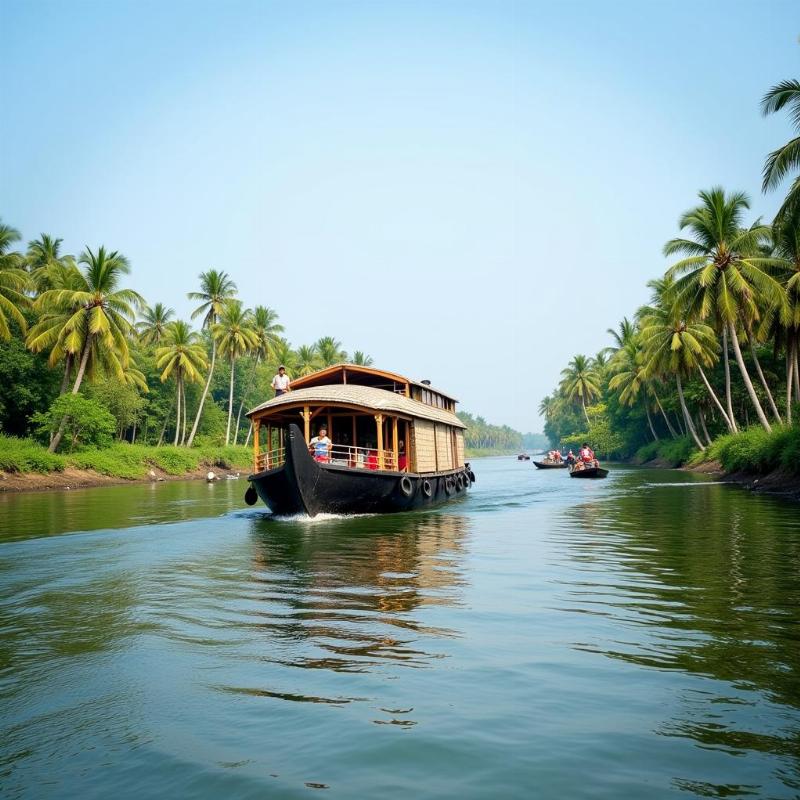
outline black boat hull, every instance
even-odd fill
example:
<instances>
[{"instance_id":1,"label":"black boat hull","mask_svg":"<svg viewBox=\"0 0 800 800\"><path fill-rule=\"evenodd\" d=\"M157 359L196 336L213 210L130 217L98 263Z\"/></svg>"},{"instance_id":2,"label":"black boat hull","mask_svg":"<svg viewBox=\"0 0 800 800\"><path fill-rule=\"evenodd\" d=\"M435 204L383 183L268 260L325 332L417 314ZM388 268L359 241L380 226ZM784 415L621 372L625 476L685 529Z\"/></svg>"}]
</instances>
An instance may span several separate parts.
<instances>
[{"instance_id":1,"label":"black boat hull","mask_svg":"<svg viewBox=\"0 0 800 800\"><path fill-rule=\"evenodd\" d=\"M537 469L562 469L567 467L567 463L562 463L558 464L535 461L535 459L533 462Z\"/></svg>"},{"instance_id":2,"label":"black boat hull","mask_svg":"<svg viewBox=\"0 0 800 800\"><path fill-rule=\"evenodd\" d=\"M304 437L296 425L290 425L287 437L286 460L282 466L249 476L249 481L263 502L277 515L306 514L311 517L321 513L345 514L364 513L390 513L416 510L434 506L463 495L474 479L468 465L464 468L427 475L379 471L316 462L308 452Z\"/></svg>"},{"instance_id":3,"label":"black boat hull","mask_svg":"<svg viewBox=\"0 0 800 800\"><path fill-rule=\"evenodd\" d=\"M588 467L578 470L570 470L570 477L575 478L593 479L600 478L605 478L608 474L608 470L598 467Z\"/></svg>"}]
</instances>

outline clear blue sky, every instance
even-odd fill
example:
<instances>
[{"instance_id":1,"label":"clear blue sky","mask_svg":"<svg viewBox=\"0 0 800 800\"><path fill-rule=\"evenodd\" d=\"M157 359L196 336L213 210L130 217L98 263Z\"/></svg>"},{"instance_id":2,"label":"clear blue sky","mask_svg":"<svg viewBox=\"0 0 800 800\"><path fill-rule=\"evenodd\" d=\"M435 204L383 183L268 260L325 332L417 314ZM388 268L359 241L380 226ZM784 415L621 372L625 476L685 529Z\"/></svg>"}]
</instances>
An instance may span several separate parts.
<instances>
[{"instance_id":1,"label":"clear blue sky","mask_svg":"<svg viewBox=\"0 0 800 800\"><path fill-rule=\"evenodd\" d=\"M294 346L334 334L348 350L363 349L385 368L429 379L459 397L463 408L524 430L540 430L536 407L575 352L593 353L609 342L604 331L646 299L645 281L664 269L661 248L699 189L717 184L751 193L754 215L771 215L778 197L759 194L764 155L791 135L786 118L761 118L757 102L770 85L800 73L800 6L795 2L444 2L50 2L4 0L0 60L0 216L29 239L44 231L63 237L68 253L101 243L125 253L134 265L130 283L152 302L163 301L187 317L198 272L213 267L230 272L246 304L275 307Z\"/></svg>"}]
</instances>

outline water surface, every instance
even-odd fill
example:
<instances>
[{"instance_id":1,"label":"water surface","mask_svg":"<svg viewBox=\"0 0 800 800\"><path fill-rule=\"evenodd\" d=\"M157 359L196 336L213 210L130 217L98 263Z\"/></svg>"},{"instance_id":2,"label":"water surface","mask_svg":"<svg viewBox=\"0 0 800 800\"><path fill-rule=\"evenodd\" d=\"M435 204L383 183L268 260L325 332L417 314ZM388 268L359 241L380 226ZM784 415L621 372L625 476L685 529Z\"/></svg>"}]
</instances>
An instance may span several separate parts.
<instances>
[{"instance_id":1,"label":"water surface","mask_svg":"<svg viewBox=\"0 0 800 800\"><path fill-rule=\"evenodd\" d=\"M616 468L605 482L571 480L561 471L538 472L513 458L475 461L478 482L469 496L435 512L377 517L275 520L266 511L243 506L243 481L168 483L0 497L0 794L9 797L309 797L312 791L339 798L493 797L583 798L800 797L800 532L797 506L679 472Z\"/></svg>"}]
</instances>

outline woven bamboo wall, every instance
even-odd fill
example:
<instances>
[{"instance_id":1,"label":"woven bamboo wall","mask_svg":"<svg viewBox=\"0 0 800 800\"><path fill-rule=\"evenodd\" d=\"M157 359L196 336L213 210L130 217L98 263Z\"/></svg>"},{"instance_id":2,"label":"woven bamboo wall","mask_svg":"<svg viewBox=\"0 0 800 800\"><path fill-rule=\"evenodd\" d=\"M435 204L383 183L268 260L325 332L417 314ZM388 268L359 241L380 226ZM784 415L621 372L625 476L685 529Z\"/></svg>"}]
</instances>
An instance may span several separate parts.
<instances>
[{"instance_id":1,"label":"woven bamboo wall","mask_svg":"<svg viewBox=\"0 0 800 800\"><path fill-rule=\"evenodd\" d=\"M453 468L453 453L451 433L451 428L447 426L435 424L436 444L439 470L448 470Z\"/></svg>"},{"instance_id":2,"label":"woven bamboo wall","mask_svg":"<svg viewBox=\"0 0 800 800\"><path fill-rule=\"evenodd\" d=\"M416 419L413 424L414 436L414 449L416 461L416 469L418 473L434 472L436 468L434 437L434 427L432 422Z\"/></svg>"},{"instance_id":3,"label":"woven bamboo wall","mask_svg":"<svg viewBox=\"0 0 800 800\"><path fill-rule=\"evenodd\" d=\"M456 467L463 467L465 463L464 435L462 430L456 430L456 438L457 460Z\"/></svg>"}]
</instances>

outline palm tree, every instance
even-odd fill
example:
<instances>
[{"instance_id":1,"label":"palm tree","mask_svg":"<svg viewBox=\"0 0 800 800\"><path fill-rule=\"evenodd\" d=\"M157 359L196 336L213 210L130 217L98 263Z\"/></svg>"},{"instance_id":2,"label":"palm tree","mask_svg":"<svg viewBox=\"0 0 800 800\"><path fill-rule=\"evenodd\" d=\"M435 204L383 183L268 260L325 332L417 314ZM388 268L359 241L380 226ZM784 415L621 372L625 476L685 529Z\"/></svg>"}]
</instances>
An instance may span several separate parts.
<instances>
[{"instance_id":1,"label":"palm tree","mask_svg":"<svg viewBox=\"0 0 800 800\"><path fill-rule=\"evenodd\" d=\"M143 344L148 346L161 344L167 333L167 329L175 313L172 308L167 308L164 304L159 302L152 307L146 306L142 313L142 320L135 325L140 340Z\"/></svg>"},{"instance_id":2,"label":"palm tree","mask_svg":"<svg viewBox=\"0 0 800 800\"><path fill-rule=\"evenodd\" d=\"M702 204L684 213L679 222L680 230L688 229L693 237L671 239L664 247L664 255L686 254L685 258L670 267L667 274L671 278L681 275L674 283L675 296L685 311L685 317L704 320L712 316L723 335L723 355L725 360L727 416L735 427L730 387L730 376L727 358L727 338L731 339L737 363L751 401L764 428L771 429L745 365L738 339L737 324L739 320L756 321L761 317L756 298L762 298L768 307L779 308L786 305L780 284L769 273L778 263L775 259L761 255L761 246L769 235L769 229L757 223L743 230L741 223L744 211L749 208L749 200L744 193L726 194L721 187L698 193Z\"/></svg>"},{"instance_id":3,"label":"palm tree","mask_svg":"<svg viewBox=\"0 0 800 800\"><path fill-rule=\"evenodd\" d=\"M235 371L235 362L240 357L258 346L258 338L252 326L252 312L244 309L240 301L231 300L223 308L218 322L214 326L212 333L222 353L229 361L231 366L227 425L226 434L226 447L230 442L230 432L232 417Z\"/></svg>"},{"instance_id":4,"label":"palm tree","mask_svg":"<svg viewBox=\"0 0 800 800\"><path fill-rule=\"evenodd\" d=\"M662 308L642 320L641 338L644 357L643 361L644 377L674 375L680 404L687 430L701 450L706 450L698 435L684 396L682 380L698 367L711 366L715 360L718 345L714 330L703 322L689 323L681 319L676 309Z\"/></svg>"},{"instance_id":5,"label":"palm tree","mask_svg":"<svg viewBox=\"0 0 800 800\"><path fill-rule=\"evenodd\" d=\"M275 348L281 340L279 335L284 329L282 325L277 322L278 318L277 312L270 308L258 305L253 312L251 322L253 331L256 337L256 343L253 349L255 357L247 387L243 393L236 421L233 444L237 443L242 414L246 398L249 393L256 374L256 370L261 360L267 360L274 352Z\"/></svg>"},{"instance_id":6,"label":"palm tree","mask_svg":"<svg viewBox=\"0 0 800 800\"><path fill-rule=\"evenodd\" d=\"M636 333L636 323L624 317L618 326L618 331L610 328L605 331L612 337L615 343L615 347L611 348L614 351L622 350L627 343L633 339Z\"/></svg>"},{"instance_id":7,"label":"palm tree","mask_svg":"<svg viewBox=\"0 0 800 800\"><path fill-rule=\"evenodd\" d=\"M571 403L580 398L581 404L586 421L590 424L585 401L591 401L600 396L601 391L598 382L598 377L592 367L591 360L583 355L576 355L561 374L563 378L561 384L565 396Z\"/></svg>"},{"instance_id":8,"label":"palm tree","mask_svg":"<svg viewBox=\"0 0 800 800\"><path fill-rule=\"evenodd\" d=\"M167 324L162 343L155 351L157 367L163 370L160 378L163 383L174 375L176 382L176 405L177 411L174 444L176 446L184 441L186 436L186 415L185 382L202 382L202 374L208 365L207 355L198 335L186 322L179 320Z\"/></svg>"},{"instance_id":9,"label":"palm tree","mask_svg":"<svg viewBox=\"0 0 800 800\"><path fill-rule=\"evenodd\" d=\"M42 233L39 238L29 241L25 261L35 287L40 292L54 288L52 273L58 271L66 265L74 263L73 256L62 256L60 250L63 239Z\"/></svg>"},{"instance_id":10,"label":"palm tree","mask_svg":"<svg viewBox=\"0 0 800 800\"><path fill-rule=\"evenodd\" d=\"M77 393L86 374L92 375L98 366L123 381L130 360L128 340L133 328L134 309L143 303L141 296L132 289L119 289L120 278L131 271L127 259L116 251L107 252L102 246L95 253L88 247L81 255L79 261L85 268L77 273L79 288L56 288L45 292L36 300L45 308L51 307L63 314L64 324L57 337L56 344L64 352L80 352L80 359L72 393ZM63 421L50 444L50 452L54 452L61 440L64 426ZM67 314L67 310L74 310L73 314Z\"/></svg>"},{"instance_id":11,"label":"palm tree","mask_svg":"<svg viewBox=\"0 0 800 800\"><path fill-rule=\"evenodd\" d=\"M635 405L643 389L647 391L647 381L642 363L642 353L632 325L630 334L619 339L620 346L616 353L612 363L615 373L609 380L609 390L618 391L619 402L623 405L631 407ZM645 396L644 405L647 421L654 440L658 441L659 437L654 427L650 413L649 405Z\"/></svg>"},{"instance_id":12,"label":"palm tree","mask_svg":"<svg viewBox=\"0 0 800 800\"><path fill-rule=\"evenodd\" d=\"M352 363L356 365L367 366L372 366L374 362L371 356L367 355L361 351L356 350L353 355Z\"/></svg>"},{"instance_id":13,"label":"palm tree","mask_svg":"<svg viewBox=\"0 0 800 800\"><path fill-rule=\"evenodd\" d=\"M793 126L798 135L768 155L763 170L763 181L762 188L764 192L776 188L790 171L800 169L800 80L785 80L771 88L762 98L761 109L764 116L787 109ZM800 203L800 174L794 178L789 191L777 215L777 219L781 219Z\"/></svg>"},{"instance_id":14,"label":"palm tree","mask_svg":"<svg viewBox=\"0 0 800 800\"><path fill-rule=\"evenodd\" d=\"M11 339L11 332L9 326L9 318L14 320L24 333L28 327L20 308L30 306L30 300L24 293L29 287L29 277L22 267L23 261L21 255L10 250L11 246L21 238L19 232L15 229L0 222L0 340L5 341Z\"/></svg>"},{"instance_id":15,"label":"palm tree","mask_svg":"<svg viewBox=\"0 0 800 800\"><path fill-rule=\"evenodd\" d=\"M319 369L321 365L317 345L303 345L298 348L295 354L296 372L299 377L309 374Z\"/></svg>"},{"instance_id":16,"label":"palm tree","mask_svg":"<svg viewBox=\"0 0 800 800\"><path fill-rule=\"evenodd\" d=\"M188 293L189 299L201 301L200 305L191 315L192 320L203 315L202 328L210 331L216 323L226 304L235 297L237 289L236 285L226 273L211 269L200 274L201 291ZM196 435L203 409L212 379L216 361L216 339L212 336L211 345L212 349L209 370L196 415L187 444L191 446Z\"/></svg>"},{"instance_id":17,"label":"palm tree","mask_svg":"<svg viewBox=\"0 0 800 800\"><path fill-rule=\"evenodd\" d=\"M315 344L318 355L323 367L333 366L338 363L347 361L347 353L341 349L341 342L332 337L327 336L319 339Z\"/></svg>"},{"instance_id":18,"label":"palm tree","mask_svg":"<svg viewBox=\"0 0 800 800\"><path fill-rule=\"evenodd\" d=\"M82 309L83 305L80 292L85 289L85 279L71 258L60 263L51 265L48 269L47 280L48 289L37 297L32 306L37 315L37 320L29 330L26 345L33 352L49 351L48 365L55 368L63 359L65 365L60 394L64 394L67 390L74 363L81 353L84 342L83 331L80 326L72 326L67 333L69 321ZM56 293L52 290L63 290L55 303Z\"/></svg>"}]
</instances>

